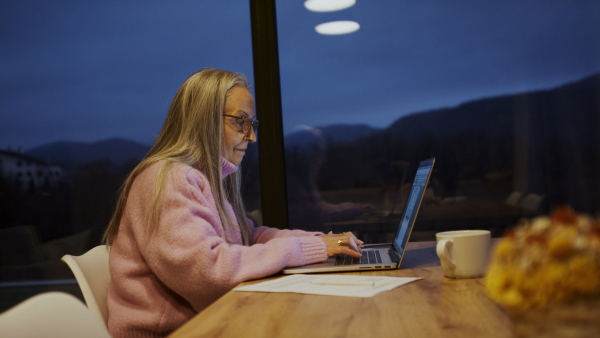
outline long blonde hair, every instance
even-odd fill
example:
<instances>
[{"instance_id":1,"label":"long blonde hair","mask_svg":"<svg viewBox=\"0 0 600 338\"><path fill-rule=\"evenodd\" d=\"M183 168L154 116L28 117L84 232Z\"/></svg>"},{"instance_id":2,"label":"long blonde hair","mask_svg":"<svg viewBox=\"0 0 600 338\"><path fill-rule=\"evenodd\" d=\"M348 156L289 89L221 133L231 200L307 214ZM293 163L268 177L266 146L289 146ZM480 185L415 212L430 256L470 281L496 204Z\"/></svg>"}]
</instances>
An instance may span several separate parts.
<instances>
[{"instance_id":1,"label":"long blonde hair","mask_svg":"<svg viewBox=\"0 0 600 338\"><path fill-rule=\"evenodd\" d=\"M223 115L229 90L237 85L249 89L248 81L243 75L212 68L207 68L191 75L178 90L169 109L168 114L156 141L148 153L129 175L121 189L115 212L103 237L103 242L111 245L117 233L131 187L136 177L145 169L158 161L162 161L155 180L152 202L151 213L148 217L149 232L157 229L162 191L168 166L174 162L182 162L203 172L207 178L214 196L219 216L225 230L238 230L236 223L228 217L225 211L225 199L232 204L244 245L249 245L249 225L241 197L240 188L241 170L222 179Z\"/></svg>"}]
</instances>

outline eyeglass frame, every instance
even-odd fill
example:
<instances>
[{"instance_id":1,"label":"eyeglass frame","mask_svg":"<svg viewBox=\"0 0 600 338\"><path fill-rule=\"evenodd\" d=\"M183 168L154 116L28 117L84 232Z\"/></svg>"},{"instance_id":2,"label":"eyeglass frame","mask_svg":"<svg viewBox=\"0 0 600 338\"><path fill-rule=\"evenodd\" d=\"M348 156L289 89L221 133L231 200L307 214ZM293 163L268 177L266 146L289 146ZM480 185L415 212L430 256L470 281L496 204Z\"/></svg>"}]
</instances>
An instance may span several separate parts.
<instances>
[{"instance_id":1,"label":"eyeglass frame","mask_svg":"<svg viewBox=\"0 0 600 338\"><path fill-rule=\"evenodd\" d=\"M258 128L259 124L259 120L254 120L250 118L243 116L238 116L227 114L223 114L223 116L233 118L237 120L241 119L242 121L241 129L239 129L239 131L245 134L249 133L251 129L252 129L255 133ZM250 121L248 122L245 121Z\"/></svg>"}]
</instances>

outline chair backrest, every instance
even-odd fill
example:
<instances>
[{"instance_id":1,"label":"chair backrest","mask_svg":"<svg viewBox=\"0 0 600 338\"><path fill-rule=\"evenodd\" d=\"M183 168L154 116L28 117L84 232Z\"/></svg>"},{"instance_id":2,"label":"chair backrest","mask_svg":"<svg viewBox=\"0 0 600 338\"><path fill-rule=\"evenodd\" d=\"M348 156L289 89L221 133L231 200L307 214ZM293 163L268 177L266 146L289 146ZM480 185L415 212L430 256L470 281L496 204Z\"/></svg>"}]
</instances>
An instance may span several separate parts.
<instances>
[{"instance_id":1,"label":"chair backrest","mask_svg":"<svg viewBox=\"0 0 600 338\"><path fill-rule=\"evenodd\" d=\"M542 211L542 207L545 199L545 195L542 195L531 193L523 197L519 202L519 206L523 208L535 211Z\"/></svg>"},{"instance_id":2,"label":"chair backrest","mask_svg":"<svg viewBox=\"0 0 600 338\"><path fill-rule=\"evenodd\" d=\"M90 311L95 315L106 325L108 320L107 295L110 281L109 260L109 248L105 245L100 245L90 250L86 253L80 256L64 255L61 260L66 263L72 271L79 285L86 303Z\"/></svg>"},{"instance_id":3,"label":"chair backrest","mask_svg":"<svg viewBox=\"0 0 600 338\"><path fill-rule=\"evenodd\" d=\"M517 206L523 195L521 192L517 191L513 191L507 198L505 202L506 204L514 206Z\"/></svg>"},{"instance_id":4,"label":"chair backrest","mask_svg":"<svg viewBox=\"0 0 600 338\"><path fill-rule=\"evenodd\" d=\"M100 338L109 338L110 336L107 329L85 306L80 300L69 294L62 292L47 292L32 297L12 307L0 315L0 334L3 338L32 337L62 337L69 338L73 337Z\"/></svg>"}]
</instances>

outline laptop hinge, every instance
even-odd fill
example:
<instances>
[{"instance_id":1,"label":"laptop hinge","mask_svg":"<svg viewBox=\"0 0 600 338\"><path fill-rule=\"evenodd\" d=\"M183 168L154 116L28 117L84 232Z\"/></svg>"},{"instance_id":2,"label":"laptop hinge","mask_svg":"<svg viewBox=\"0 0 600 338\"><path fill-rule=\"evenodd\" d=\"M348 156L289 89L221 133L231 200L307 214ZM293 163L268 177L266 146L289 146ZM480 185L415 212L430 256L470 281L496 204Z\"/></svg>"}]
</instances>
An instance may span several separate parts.
<instances>
[{"instance_id":1,"label":"laptop hinge","mask_svg":"<svg viewBox=\"0 0 600 338\"><path fill-rule=\"evenodd\" d=\"M395 252L397 251L393 249L389 249L388 252L389 255L391 259L394 263L397 263L400 259L399 255Z\"/></svg>"}]
</instances>

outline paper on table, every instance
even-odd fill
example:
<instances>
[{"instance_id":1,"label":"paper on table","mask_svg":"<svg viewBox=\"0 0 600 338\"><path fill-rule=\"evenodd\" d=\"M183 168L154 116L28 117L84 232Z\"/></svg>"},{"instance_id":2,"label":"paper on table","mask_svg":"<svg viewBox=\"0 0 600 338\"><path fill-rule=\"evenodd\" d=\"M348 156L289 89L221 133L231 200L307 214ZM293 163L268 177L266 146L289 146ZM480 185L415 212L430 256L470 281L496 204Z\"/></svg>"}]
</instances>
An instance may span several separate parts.
<instances>
[{"instance_id":1,"label":"paper on table","mask_svg":"<svg viewBox=\"0 0 600 338\"><path fill-rule=\"evenodd\" d=\"M372 276L340 275L308 275L296 274L273 280L246 286L236 288L235 291L277 292L287 292L309 294L341 296L356 297L371 297L375 295L398 287L423 278ZM329 285L315 284L313 283L330 283L347 284L356 283L373 282L373 285Z\"/></svg>"}]
</instances>

